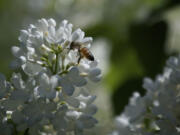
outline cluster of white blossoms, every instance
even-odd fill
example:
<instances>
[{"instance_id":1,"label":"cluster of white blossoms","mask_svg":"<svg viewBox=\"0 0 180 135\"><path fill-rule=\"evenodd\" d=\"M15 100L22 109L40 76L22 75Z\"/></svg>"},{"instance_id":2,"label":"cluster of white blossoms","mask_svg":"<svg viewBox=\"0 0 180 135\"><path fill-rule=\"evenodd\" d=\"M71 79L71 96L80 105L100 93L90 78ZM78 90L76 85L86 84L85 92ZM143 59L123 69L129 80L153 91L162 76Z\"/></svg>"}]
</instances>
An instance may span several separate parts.
<instances>
[{"instance_id":1,"label":"cluster of white blossoms","mask_svg":"<svg viewBox=\"0 0 180 135\"><path fill-rule=\"evenodd\" d=\"M86 51L90 48L92 41L92 37L83 37L85 36L84 32L80 29L73 31L72 26L66 19L57 27L56 22L52 19L47 20L45 19L41 19L34 25L30 25L27 30L22 30L19 38L20 46L12 46L12 52L16 59L12 62L11 66L15 68L20 68L25 74L21 75L20 73L15 73L14 72L9 82L3 75L0 75L0 134L7 135L11 135L24 134L29 135L46 134L65 135L69 134L82 135L84 129L92 128L98 121L92 116L96 113L97 109L93 102L95 100L96 96L91 95L85 87L88 83L90 81L96 82L100 80L101 76L101 71L97 66L98 62L95 60L91 61L85 57L83 58L79 48L85 47ZM81 43L81 46L74 48L70 47L72 42L77 43L75 42Z\"/></svg>"},{"instance_id":2,"label":"cluster of white blossoms","mask_svg":"<svg viewBox=\"0 0 180 135\"><path fill-rule=\"evenodd\" d=\"M139 93L135 92L132 98L130 98L129 105L125 107L124 111L121 115L117 117L115 121L116 125L116 130L111 135L179 135L180 133L180 56L178 57L172 57L167 61L167 65L164 71L163 75L158 75L155 81L153 81L149 78L145 78L143 86L146 90L146 94L141 97Z\"/></svg>"}]
</instances>

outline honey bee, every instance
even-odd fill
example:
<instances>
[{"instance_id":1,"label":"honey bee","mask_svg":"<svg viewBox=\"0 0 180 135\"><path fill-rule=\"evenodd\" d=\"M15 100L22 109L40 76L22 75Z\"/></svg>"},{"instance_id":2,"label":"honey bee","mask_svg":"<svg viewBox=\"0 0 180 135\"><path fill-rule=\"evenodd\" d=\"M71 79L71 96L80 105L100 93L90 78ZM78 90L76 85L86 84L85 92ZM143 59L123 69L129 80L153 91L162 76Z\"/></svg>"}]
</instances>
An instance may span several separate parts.
<instances>
[{"instance_id":1,"label":"honey bee","mask_svg":"<svg viewBox=\"0 0 180 135\"><path fill-rule=\"evenodd\" d=\"M71 42L70 45L70 50L78 49L79 54L80 56L78 60L78 65L80 61L80 60L85 57L87 59L91 61L94 61L94 57L90 50L88 48L84 47L83 48L83 44L79 42Z\"/></svg>"}]
</instances>

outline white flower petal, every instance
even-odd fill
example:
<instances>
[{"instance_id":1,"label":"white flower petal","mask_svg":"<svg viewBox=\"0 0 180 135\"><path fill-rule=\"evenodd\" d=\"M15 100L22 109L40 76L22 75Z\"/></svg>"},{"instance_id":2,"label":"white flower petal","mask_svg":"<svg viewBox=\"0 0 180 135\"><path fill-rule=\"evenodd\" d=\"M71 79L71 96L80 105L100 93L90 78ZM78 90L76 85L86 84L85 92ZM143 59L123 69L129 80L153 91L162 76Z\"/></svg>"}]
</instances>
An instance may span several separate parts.
<instances>
[{"instance_id":1,"label":"white flower petal","mask_svg":"<svg viewBox=\"0 0 180 135\"><path fill-rule=\"evenodd\" d=\"M88 105L88 106L83 112L89 115L94 115L97 111L97 107L95 105L91 104L92 105Z\"/></svg>"},{"instance_id":2,"label":"white flower petal","mask_svg":"<svg viewBox=\"0 0 180 135\"><path fill-rule=\"evenodd\" d=\"M87 37L83 39L82 38L82 43L86 45L90 44L90 42L91 44L93 40L92 37Z\"/></svg>"},{"instance_id":3,"label":"white flower petal","mask_svg":"<svg viewBox=\"0 0 180 135\"><path fill-rule=\"evenodd\" d=\"M68 111L66 114L67 117L73 120L75 120L79 118L82 114L81 112L75 111Z\"/></svg>"},{"instance_id":4,"label":"white flower petal","mask_svg":"<svg viewBox=\"0 0 180 135\"><path fill-rule=\"evenodd\" d=\"M84 31L83 33L81 29L78 29L72 33L72 34L71 40L74 41L81 41L84 37Z\"/></svg>"},{"instance_id":5,"label":"white flower petal","mask_svg":"<svg viewBox=\"0 0 180 135\"><path fill-rule=\"evenodd\" d=\"M50 78L50 82L51 86L53 89L58 86L59 77L56 75L55 75Z\"/></svg>"},{"instance_id":6,"label":"white flower petal","mask_svg":"<svg viewBox=\"0 0 180 135\"><path fill-rule=\"evenodd\" d=\"M94 68L96 69L92 69L89 74L89 76L97 76L101 74L101 70L98 68Z\"/></svg>"},{"instance_id":7,"label":"white flower petal","mask_svg":"<svg viewBox=\"0 0 180 135\"><path fill-rule=\"evenodd\" d=\"M26 43L27 39L28 39L29 35L28 31L24 30L22 30L21 29L20 34L19 38L18 38L20 42L25 43Z\"/></svg>"},{"instance_id":8,"label":"white flower petal","mask_svg":"<svg viewBox=\"0 0 180 135\"><path fill-rule=\"evenodd\" d=\"M13 73L11 80L11 81L15 88L21 90L19 89L24 89L25 87L24 81L22 80L21 75L20 73L15 74L17 73Z\"/></svg>"},{"instance_id":9,"label":"white flower petal","mask_svg":"<svg viewBox=\"0 0 180 135\"><path fill-rule=\"evenodd\" d=\"M14 56L19 57L22 55L23 55L23 54L20 48L16 46L13 46L11 50Z\"/></svg>"},{"instance_id":10,"label":"white flower petal","mask_svg":"<svg viewBox=\"0 0 180 135\"><path fill-rule=\"evenodd\" d=\"M30 76L32 76L38 74L41 70L42 72L42 67L38 64L27 62L26 64L22 65L22 70L23 68L24 72Z\"/></svg>"},{"instance_id":11,"label":"white flower petal","mask_svg":"<svg viewBox=\"0 0 180 135\"><path fill-rule=\"evenodd\" d=\"M63 78L61 79L60 80L60 86L62 87L64 94L65 92L68 96L72 96L72 95L74 92L74 87L69 81L67 78Z\"/></svg>"},{"instance_id":12,"label":"white flower petal","mask_svg":"<svg viewBox=\"0 0 180 135\"><path fill-rule=\"evenodd\" d=\"M46 32L48 27L48 21L47 23L46 19L42 18L44 19L38 20L38 22L37 27L42 31Z\"/></svg>"},{"instance_id":13,"label":"white flower petal","mask_svg":"<svg viewBox=\"0 0 180 135\"><path fill-rule=\"evenodd\" d=\"M55 27L51 26L49 28L49 36L54 37L55 37L56 32Z\"/></svg>"},{"instance_id":14,"label":"white flower petal","mask_svg":"<svg viewBox=\"0 0 180 135\"><path fill-rule=\"evenodd\" d=\"M55 27L56 25L56 21L54 19L50 18L48 21L48 24L51 26Z\"/></svg>"},{"instance_id":15,"label":"white flower petal","mask_svg":"<svg viewBox=\"0 0 180 135\"><path fill-rule=\"evenodd\" d=\"M80 104L79 102L80 101L72 97L68 97L70 98L66 98L66 102L70 105L77 108Z\"/></svg>"},{"instance_id":16,"label":"white flower petal","mask_svg":"<svg viewBox=\"0 0 180 135\"><path fill-rule=\"evenodd\" d=\"M91 128L95 126L96 123L97 125L97 120L92 117L93 116L87 115L81 115L79 119L79 122L80 120L83 124L83 127L86 128Z\"/></svg>"}]
</instances>

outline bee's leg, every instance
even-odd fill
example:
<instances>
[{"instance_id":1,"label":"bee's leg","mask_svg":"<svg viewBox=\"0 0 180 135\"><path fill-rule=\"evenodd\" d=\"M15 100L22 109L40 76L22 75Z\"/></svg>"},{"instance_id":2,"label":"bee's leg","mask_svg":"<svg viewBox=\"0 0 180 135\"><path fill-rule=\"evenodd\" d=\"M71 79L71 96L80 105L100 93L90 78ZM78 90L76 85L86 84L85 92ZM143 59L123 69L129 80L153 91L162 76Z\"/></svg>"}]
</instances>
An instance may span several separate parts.
<instances>
[{"instance_id":1,"label":"bee's leg","mask_svg":"<svg viewBox=\"0 0 180 135\"><path fill-rule=\"evenodd\" d=\"M81 54L80 53L80 57L78 59L78 64L79 64L81 59L83 58Z\"/></svg>"},{"instance_id":2,"label":"bee's leg","mask_svg":"<svg viewBox=\"0 0 180 135\"><path fill-rule=\"evenodd\" d=\"M80 61L82 58L83 57L81 53L80 48L78 48L79 55L78 62L79 65Z\"/></svg>"}]
</instances>

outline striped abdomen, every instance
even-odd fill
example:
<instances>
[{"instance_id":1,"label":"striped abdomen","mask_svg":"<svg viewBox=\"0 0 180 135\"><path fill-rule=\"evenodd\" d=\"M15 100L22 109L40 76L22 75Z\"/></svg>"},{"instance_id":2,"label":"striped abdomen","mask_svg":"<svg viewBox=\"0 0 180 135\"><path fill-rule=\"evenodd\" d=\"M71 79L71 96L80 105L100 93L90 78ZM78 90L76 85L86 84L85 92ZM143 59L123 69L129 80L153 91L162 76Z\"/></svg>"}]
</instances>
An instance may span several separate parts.
<instances>
[{"instance_id":1,"label":"striped abdomen","mask_svg":"<svg viewBox=\"0 0 180 135\"><path fill-rule=\"evenodd\" d=\"M94 61L94 57L91 52L90 52L88 48L84 47L80 49L80 51L81 55L88 59L88 60L93 61Z\"/></svg>"}]
</instances>

